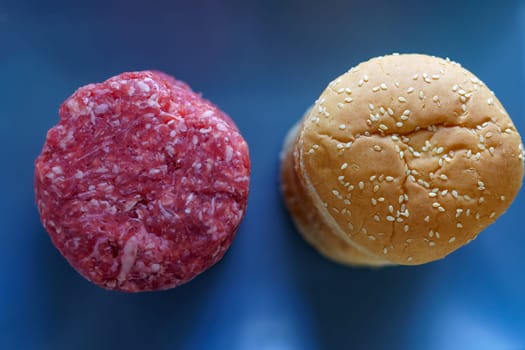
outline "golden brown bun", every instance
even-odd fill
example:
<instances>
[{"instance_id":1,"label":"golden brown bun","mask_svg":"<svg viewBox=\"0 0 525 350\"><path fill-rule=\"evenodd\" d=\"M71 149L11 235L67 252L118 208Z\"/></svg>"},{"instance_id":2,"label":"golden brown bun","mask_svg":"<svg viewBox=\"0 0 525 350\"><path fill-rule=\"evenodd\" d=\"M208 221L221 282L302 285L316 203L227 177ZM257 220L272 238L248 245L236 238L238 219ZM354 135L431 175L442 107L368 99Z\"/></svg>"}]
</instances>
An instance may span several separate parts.
<instances>
[{"instance_id":1,"label":"golden brown bun","mask_svg":"<svg viewBox=\"0 0 525 350\"><path fill-rule=\"evenodd\" d=\"M414 54L385 56L364 62L330 83L311 110L303 119L297 136L285 150L282 175L284 198L293 218L305 238L325 255L344 263L367 264L419 264L442 258L471 240L506 210L517 195L523 179L523 148L520 137L506 111L490 90L475 76L455 63L435 57Z\"/></svg>"}]
</instances>

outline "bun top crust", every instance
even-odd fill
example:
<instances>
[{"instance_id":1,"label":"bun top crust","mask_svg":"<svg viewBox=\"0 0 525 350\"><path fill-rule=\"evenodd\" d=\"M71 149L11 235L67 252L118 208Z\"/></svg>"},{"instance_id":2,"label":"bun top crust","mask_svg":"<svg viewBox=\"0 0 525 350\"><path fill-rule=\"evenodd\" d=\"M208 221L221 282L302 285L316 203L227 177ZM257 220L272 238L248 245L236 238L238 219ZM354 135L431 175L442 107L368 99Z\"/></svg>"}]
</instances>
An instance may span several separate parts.
<instances>
[{"instance_id":1,"label":"bun top crust","mask_svg":"<svg viewBox=\"0 0 525 350\"><path fill-rule=\"evenodd\" d=\"M502 105L490 90L474 75L455 62L415 53L374 58L353 68L330 83L303 122L298 140L299 164L301 180L321 214L337 235L351 244L398 264L419 264L441 258L473 239L484 228L493 222L508 208L520 189L523 176L523 148L519 134Z\"/></svg>"}]
</instances>

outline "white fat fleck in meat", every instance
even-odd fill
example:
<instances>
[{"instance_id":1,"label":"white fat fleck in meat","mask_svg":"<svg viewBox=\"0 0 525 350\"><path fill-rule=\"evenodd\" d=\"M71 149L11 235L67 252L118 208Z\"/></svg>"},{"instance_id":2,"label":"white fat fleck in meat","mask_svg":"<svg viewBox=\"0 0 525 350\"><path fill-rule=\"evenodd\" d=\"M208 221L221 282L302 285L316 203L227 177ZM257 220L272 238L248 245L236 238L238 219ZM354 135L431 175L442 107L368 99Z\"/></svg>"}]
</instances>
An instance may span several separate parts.
<instances>
[{"instance_id":1,"label":"white fat fleck in meat","mask_svg":"<svg viewBox=\"0 0 525 350\"><path fill-rule=\"evenodd\" d=\"M117 278L120 281L124 281L133 266L134 265L137 253L137 243L135 237L130 237L127 241L123 249L121 259L121 268L119 274Z\"/></svg>"},{"instance_id":2,"label":"white fat fleck in meat","mask_svg":"<svg viewBox=\"0 0 525 350\"><path fill-rule=\"evenodd\" d=\"M151 265L151 271L154 272L158 272L160 269L160 265L156 263L155 263Z\"/></svg>"},{"instance_id":3,"label":"white fat fleck in meat","mask_svg":"<svg viewBox=\"0 0 525 350\"><path fill-rule=\"evenodd\" d=\"M186 199L185 205L187 206L193 199L194 198L194 194L192 193L190 193Z\"/></svg>"},{"instance_id":4,"label":"white fat fleck in meat","mask_svg":"<svg viewBox=\"0 0 525 350\"><path fill-rule=\"evenodd\" d=\"M147 93L151 90L150 89L149 85L142 81L138 81L137 84L138 88Z\"/></svg>"},{"instance_id":5,"label":"white fat fleck in meat","mask_svg":"<svg viewBox=\"0 0 525 350\"><path fill-rule=\"evenodd\" d=\"M230 162L232 158L233 152L233 150L231 146L227 145L225 149L225 160L226 162Z\"/></svg>"},{"instance_id":6,"label":"white fat fleck in meat","mask_svg":"<svg viewBox=\"0 0 525 350\"><path fill-rule=\"evenodd\" d=\"M208 110L204 112L203 112L201 116L204 118L210 117L214 115L214 112L212 110Z\"/></svg>"},{"instance_id":7,"label":"white fat fleck in meat","mask_svg":"<svg viewBox=\"0 0 525 350\"><path fill-rule=\"evenodd\" d=\"M222 121L220 123L219 121L216 125L217 129L220 131L227 131L227 127L224 125Z\"/></svg>"},{"instance_id":8,"label":"white fat fleck in meat","mask_svg":"<svg viewBox=\"0 0 525 350\"><path fill-rule=\"evenodd\" d=\"M199 129L199 132L202 134L210 133L212 130L212 128L210 127L206 128L203 128Z\"/></svg>"},{"instance_id":9,"label":"white fat fleck in meat","mask_svg":"<svg viewBox=\"0 0 525 350\"><path fill-rule=\"evenodd\" d=\"M195 146L198 142L198 137L195 135L194 134L192 138L192 142Z\"/></svg>"},{"instance_id":10,"label":"white fat fleck in meat","mask_svg":"<svg viewBox=\"0 0 525 350\"><path fill-rule=\"evenodd\" d=\"M171 211L167 209L164 206L161 201L158 201L159 211L160 209L161 214L165 217L169 219L170 218L178 216Z\"/></svg>"},{"instance_id":11,"label":"white fat fleck in meat","mask_svg":"<svg viewBox=\"0 0 525 350\"><path fill-rule=\"evenodd\" d=\"M177 135L177 134L176 130L171 130L169 136L173 138Z\"/></svg>"},{"instance_id":12,"label":"white fat fleck in meat","mask_svg":"<svg viewBox=\"0 0 525 350\"><path fill-rule=\"evenodd\" d=\"M94 113L98 114L102 114L108 111L109 107L107 104L101 104L94 107Z\"/></svg>"},{"instance_id":13,"label":"white fat fleck in meat","mask_svg":"<svg viewBox=\"0 0 525 350\"><path fill-rule=\"evenodd\" d=\"M63 173L63 171L61 167L59 166L54 166L53 168L52 166L52 171L57 174L59 175Z\"/></svg>"},{"instance_id":14,"label":"white fat fleck in meat","mask_svg":"<svg viewBox=\"0 0 525 350\"><path fill-rule=\"evenodd\" d=\"M80 107L76 99L75 98L71 98L66 102L66 106L70 111L72 114L77 115L80 109Z\"/></svg>"},{"instance_id":15,"label":"white fat fleck in meat","mask_svg":"<svg viewBox=\"0 0 525 350\"><path fill-rule=\"evenodd\" d=\"M175 152L174 148L170 145L166 145L168 146L165 146L165 148L167 152L170 156L174 156Z\"/></svg>"}]
</instances>

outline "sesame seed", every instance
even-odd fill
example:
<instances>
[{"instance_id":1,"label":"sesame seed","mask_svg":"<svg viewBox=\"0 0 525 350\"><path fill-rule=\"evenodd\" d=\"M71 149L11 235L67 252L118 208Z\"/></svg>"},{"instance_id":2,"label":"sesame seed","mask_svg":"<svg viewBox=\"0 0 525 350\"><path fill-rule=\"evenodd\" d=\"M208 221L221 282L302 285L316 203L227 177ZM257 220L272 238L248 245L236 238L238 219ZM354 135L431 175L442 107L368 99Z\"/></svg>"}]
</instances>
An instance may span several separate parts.
<instances>
[{"instance_id":1,"label":"sesame seed","mask_svg":"<svg viewBox=\"0 0 525 350\"><path fill-rule=\"evenodd\" d=\"M390 108L388 108L387 111L390 116L393 116L394 115L394 111Z\"/></svg>"},{"instance_id":2,"label":"sesame seed","mask_svg":"<svg viewBox=\"0 0 525 350\"><path fill-rule=\"evenodd\" d=\"M340 150L344 148L344 145L340 143L338 143L336 147Z\"/></svg>"},{"instance_id":3,"label":"sesame seed","mask_svg":"<svg viewBox=\"0 0 525 350\"><path fill-rule=\"evenodd\" d=\"M401 97L398 97L398 101L402 103L403 103L407 102L406 98L402 97L404 96L399 96Z\"/></svg>"},{"instance_id":4,"label":"sesame seed","mask_svg":"<svg viewBox=\"0 0 525 350\"><path fill-rule=\"evenodd\" d=\"M506 197L502 195L501 197L500 195L500 200L503 201L505 201Z\"/></svg>"},{"instance_id":5,"label":"sesame seed","mask_svg":"<svg viewBox=\"0 0 525 350\"><path fill-rule=\"evenodd\" d=\"M353 231L354 227L352 224L352 223L349 222L347 225L350 230Z\"/></svg>"},{"instance_id":6,"label":"sesame seed","mask_svg":"<svg viewBox=\"0 0 525 350\"><path fill-rule=\"evenodd\" d=\"M348 164L347 163L343 163L341 166L341 170L343 170L347 168L348 166Z\"/></svg>"},{"instance_id":7,"label":"sesame seed","mask_svg":"<svg viewBox=\"0 0 525 350\"><path fill-rule=\"evenodd\" d=\"M431 239L434 235L434 231L433 230L429 230L428 235Z\"/></svg>"},{"instance_id":8,"label":"sesame seed","mask_svg":"<svg viewBox=\"0 0 525 350\"><path fill-rule=\"evenodd\" d=\"M494 218L496 214L495 212L491 212L491 215L490 213L489 218Z\"/></svg>"},{"instance_id":9,"label":"sesame seed","mask_svg":"<svg viewBox=\"0 0 525 350\"><path fill-rule=\"evenodd\" d=\"M467 108L465 104L462 104L461 107L463 112L466 112Z\"/></svg>"},{"instance_id":10,"label":"sesame seed","mask_svg":"<svg viewBox=\"0 0 525 350\"><path fill-rule=\"evenodd\" d=\"M436 197L437 195L437 194L433 192L429 192L428 196L429 194L429 197Z\"/></svg>"},{"instance_id":11,"label":"sesame seed","mask_svg":"<svg viewBox=\"0 0 525 350\"><path fill-rule=\"evenodd\" d=\"M332 193L336 196L340 196L339 192L336 190L332 190Z\"/></svg>"},{"instance_id":12,"label":"sesame seed","mask_svg":"<svg viewBox=\"0 0 525 350\"><path fill-rule=\"evenodd\" d=\"M386 255L388 251L389 250L385 247L383 250L383 254L385 254Z\"/></svg>"},{"instance_id":13,"label":"sesame seed","mask_svg":"<svg viewBox=\"0 0 525 350\"><path fill-rule=\"evenodd\" d=\"M392 205L389 205L388 207L388 211L391 213L395 212L394 211L394 209Z\"/></svg>"},{"instance_id":14,"label":"sesame seed","mask_svg":"<svg viewBox=\"0 0 525 350\"><path fill-rule=\"evenodd\" d=\"M352 92L353 91L349 88L346 88L344 89L345 93L350 95Z\"/></svg>"},{"instance_id":15,"label":"sesame seed","mask_svg":"<svg viewBox=\"0 0 525 350\"><path fill-rule=\"evenodd\" d=\"M377 185L374 185L373 191L374 193L378 192L379 188L379 185L375 184Z\"/></svg>"},{"instance_id":16,"label":"sesame seed","mask_svg":"<svg viewBox=\"0 0 525 350\"><path fill-rule=\"evenodd\" d=\"M343 199L345 200L343 201L345 205L351 205L351 201L347 199Z\"/></svg>"},{"instance_id":17,"label":"sesame seed","mask_svg":"<svg viewBox=\"0 0 525 350\"><path fill-rule=\"evenodd\" d=\"M400 159L403 159L404 155L404 152L402 151L398 153L400 154L399 155Z\"/></svg>"},{"instance_id":18,"label":"sesame seed","mask_svg":"<svg viewBox=\"0 0 525 350\"><path fill-rule=\"evenodd\" d=\"M376 86L372 88L373 93L374 92L378 92L380 89L380 87L378 86Z\"/></svg>"},{"instance_id":19,"label":"sesame seed","mask_svg":"<svg viewBox=\"0 0 525 350\"><path fill-rule=\"evenodd\" d=\"M383 197L379 197L377 200L380 202L384 202L385 198Z\"/></svg>"},{"instance_id":20,"label":"sesame seed","mask_svg":"<svg viewBox=\"0 0 525 350\"><path fill-rule=\"evenodd\" d=\"M463 225L462 224L458 222L457 225L456 223L457 228L463 228Z\"/></svg>"},{"instance_id":21,"label":"sesame seed","mask_svg":"<svg viewBox=\"0 0 525 350\"><path fill-rule=\"evenodd\" d=\"M456 83L454 86L453 84L452 91L455 92L458 90L459 87Z\"/></svg>"},{"instance_id":22,"label":"sesame seed","mask_svg":"<svg viewBox=\"0 0 525 350\"><path fill-rule=\"evenodd\" d=\"M439 177L441 180L446 180L449 178L444 174L440 174Z\"/></svg>"},{"instance_id":23,"label":"sesame seed","mask_svg":"<svg viewBox=\"0 0 525 350\"><path fill-rule=\"evenodd\" d=\"M431 76L432 79L437 80L441 77L439 76L441 75L435 74Z\"/></svg>"},{"instance_id":24,"label":"sesame seed","mask_svg":"<svg viewBox=\"0 0 525 350\"><path fill-rule=\"evenodd\" d=\"M371 203L373 206L377 205L377 200L375 198L371 198Z\"/></svg>"},{"instance_id":25,"label":"sesame seed","mask_svg":"<svg viewBox=\"0 0 525 350\"><path fill-rule=\"evenodd\" d=\"M434 97L433 95L433 100L434 102L438 102L439 100L439 98L436 94Z\"/></svg>"},{"instance_id":26,"label":"sesame seed","mask_svg":"<svg viewBox=\"0 0 525 350\"><path fill-rule=\"evenodd\" d=\"M454 242L456 238L453 236L448 240L448 243L453 243Z\"/></svg>"},{"instance_id":27,"label":"sesame seed","mask_svg":"<svg viewBox=\"0 0 525 350\"><path fill-rule=\"evenodd\" d=\"M381 130L388 130L388 127L384 124L380 124L379 127Z\"/></svg>"},{"instance_id":28,"label":"sesame seed","mask_svg":"<svg viewBox=\"0 0 525 350\"><path fill-rule=\"evenodd\" d=\"M384 83L383 82L380 86L381 89L383 90L387 90L387 85Z\"/></svg>"},{"instance_id":29,"label":"sesame seed","mask_svg":"<svg viewBox=\"0 0 525 350\"><path fill-rule=\"evenodd\" d=\"M344 102L349 103L351 103L353 100L354 99L350 97L346 97L344 100Z\"/></svg>"},{"instance_id":30,"label":"sesame seed","mask_svg":"<svg viewBox=\"0 0 525 350\"><path fill-rule=\"evenodd\" d=\"M376 237L372 235L370 235L367 237L371 240L376 240Z\"/></svg>"},{"instance_id":31,"label":"sesame seed","mask_svg":"<svg viewBox=\"0 0 525 350\"><path fill-rule=\"evenodd\" d=\"M344 124L340 124L339 127L339 129L343 130L346 129L346 125Z\"/></svg>"},{"instance_id":32,"label":"sesame seed","mask_svg":"<svg viewBox=\"0 0 525 350\"><path fill-rule=\"evenodd\" d=\"M362 181L361 180L358 184L359 189L362 190L364 189L364 182Z\"/></svg>"},{"instance_id":33,"label":"sesame seed","mask_svg":"<svg viewBox=\"0 0 525 350\"><path fill-rule=\"evenodd\" d=\"M420 90L418 96L419 94L419 98L422 99L426 98L425 97L424 93L422 93L424 92Z\"/></svg>"},{"instance_id":34,"label":"sesame seed","mask_svg":"<svg viewBox=\"0 0 525 350\"><path fill-rule=\"evenodd\" d=\"M403 123L401 122L397 122L395 123L396 127L400 127L399 128L403 126Z\"/></svg>"},{"instance_id":35,"label":"sesame seed","mask_svg":"<svg viewBox=\"0 0 525 350\"><path fill-rule=\"evenodd\" d=\"M493 105L494 103L494 102L493 98L488 98L487 101L488 105Z\"/></svg>"},{"instance_id":36,"label":"sesame seed","mask_svg":"<svg viewBox=\"0 0 525 350\"><path fill-rule=\"evenodd\" d=\"M440 207L440 203L438 202L434 202L433 204L432 202L432 207L436 208Z\"/></svg>"},{"instance_id":37,"label":"sesame seed","mask_svg":"<svg viewBox=\"0 0 525 350\"><path fill-rule=\"evenodd\" d=\"M367 82L369 81L369 79L367 75L364 75L363 78L364 81Z\"/></svg>"},{"instance_id":38,"label":"sesame seed","mask_svg":"<svg viewBox=\"0 0 525 350\"><path fill-rule=\"evenodd\" d=\"M404 225L404 231L406 234L409 230L409 226L408 225Z\"/></svg>"},{"instance_id":39,"label":"sesame seed","mask_svg":"<svg viewBox=\"0 0 525 350\"><path fill-rule=\"evenodd\" d=\"M437 230L435 233L436 238L439 239L440 238L440 234Z\"/></svg>"},{"instance_id":40,"label":"sesame seed","mask_svg":"<svg viewBox=\"0 0 525 350\"><path fill-rule=\"evenodd\" d=\"M412 93L415 89L413 87L409 87L407 90L408 95L409 94Z\"/></svg>"},{"instance_id":41,"label":"sesame seed","mask_svg":"<svg viewBox=\"0 0 525 350\"><path fill-rule=\"evenodd\" d=\"M374 105L370 103L368 106L371 111L375 110L374 109Z\"/></svg>"},{"instance_id":42,"label":"sesame seed","mask_svg":"<svg viewBox=\"0 0 525 350\"><path fill-rule=\"evenodd\" d=\"M407 259L408 262L412 261L413 259L410 255Z\"/></svg>"},{"instance_id":43,"label":"sesame seed","mask_svg":"<svg viewBox=\"0 0 525 350\"><path fill-rule=\"evenodd\" d=\"M375 146L373 147L375 151L379 151L378 152L382 150L381 146L377 145L373 145Z\"/></svg>"},{"instance_id":44,"label":"sesame seed","mask_svg":"<svg viewBox=\"0 0 525 350\"><path fill-rule=\"evenodd\" d=\"M418 78L418 74L414 74L412 78L413 80L417 80Z\"/></svg>"},{"instance_id":45,"label":"sesame seed","mask_svg":"<svg viewBox=\"0 0 525 350\"><path fill-rule=\"evenodd\" d=\"M438 206L438 211L441 212L445 212L445 209L444 208L440 206L439 208Z\"/></svg>"},{"instance_id":46,"label":"sesame seed","mask_svg":"<svg viewBox=\"0 0 525 350\"><path fill-rule=\"evenodd\" d=\"M394 222L395 220L395 218L394 217L389 215L389 216L386 217L386 220L390 222Z\"/></svg>"},{"instance_id":47,"label":"sesame seed","mask_svg":"<svg viewBox=\"0 0 525 350\"><path fill-rule=\"evenodd\" d=\"M374 221L379 222L380 220L379 216L377 214L373 216L374 220Z\"/></svg>"},{"instance_id":48,"label":"sesame seed","mask_svg":"<svg viewBox=\"0 0 525 350\"><path fill-rule=\"evenodd\" d=\"M361 87L364 83L364 82L361 78L358 83L358 86Z\"/></svg>"}]
</instances>

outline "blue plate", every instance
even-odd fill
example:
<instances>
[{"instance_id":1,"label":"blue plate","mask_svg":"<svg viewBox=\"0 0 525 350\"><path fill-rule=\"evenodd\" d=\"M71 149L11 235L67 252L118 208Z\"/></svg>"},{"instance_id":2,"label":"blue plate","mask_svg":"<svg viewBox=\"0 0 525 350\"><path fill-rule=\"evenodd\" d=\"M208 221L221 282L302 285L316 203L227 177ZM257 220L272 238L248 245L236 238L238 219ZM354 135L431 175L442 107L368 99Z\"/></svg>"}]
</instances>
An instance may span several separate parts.
<instances>
[{"instance_id":1,"label":"blue plate","mask_svg":"<svg viewBox=\"0 0 525 350\"><path fill-rule=\"evenodd\" d=\"M278 190L278 155L284 135L331 79L369 57L395 52L418 52L453 58L478 75L499 96L521 133L525 135L525 6L518 1L377 1L198 1L159 1L155 2L91 0L74 4L69 1L7 0L0 2L0 188L0 349L351 349L525 349L525 231L523 223L525 196L523 189L509 211L475 241L442 261L416 267L395 267L375 270L346 268L323 259L297 235L282 204ZM58 121L57 106L80 85L100 81L121 72L151 68L161 69L185 81L231 115L250 144L253 168L248 212L231 249L220 263L187 285L165 292L132 295L105 291L93 285L74 272L54 248L39 221L32 190L33 162L42 147L47 129Z\"/></svg>"}]
</instances>

